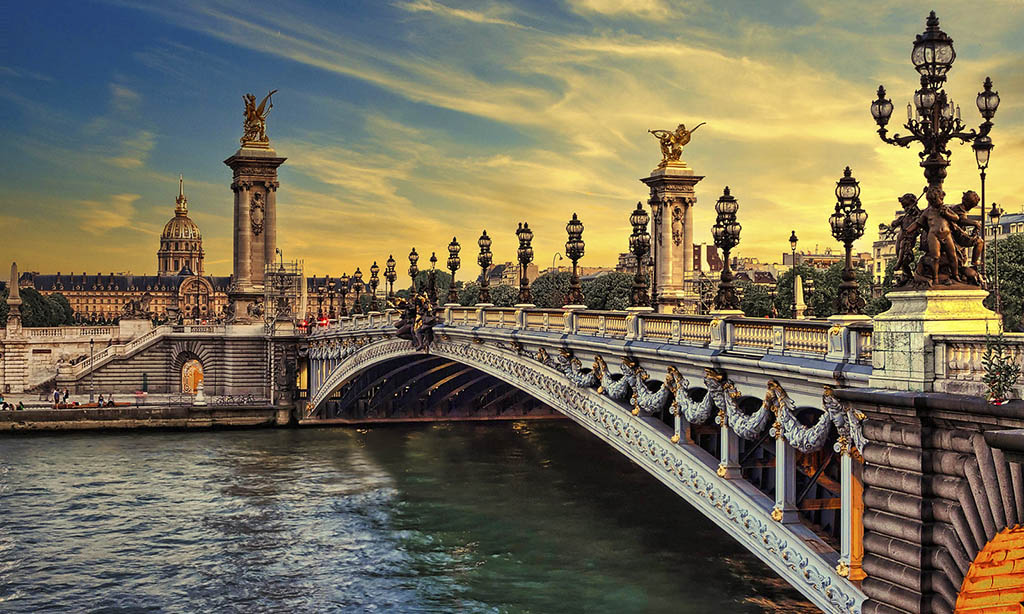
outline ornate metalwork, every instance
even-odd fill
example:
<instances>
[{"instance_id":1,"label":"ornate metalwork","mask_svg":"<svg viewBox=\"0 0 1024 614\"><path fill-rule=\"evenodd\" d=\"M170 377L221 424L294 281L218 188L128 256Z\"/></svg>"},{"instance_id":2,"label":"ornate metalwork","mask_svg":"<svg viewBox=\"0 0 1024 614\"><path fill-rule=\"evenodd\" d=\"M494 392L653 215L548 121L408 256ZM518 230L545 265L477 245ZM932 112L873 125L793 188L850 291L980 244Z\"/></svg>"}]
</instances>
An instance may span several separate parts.
<instances>
[{"instance_id":1,"label":"ornate metalwork","mask_svg":"<svg viewBox=\"0 0 1024 614\"><path fill-rule=\"evenodd\" d=\"M739 301L735 291L730 263L730 252L739 242L741 227L737 220L736 214L739 206L737 200L730 194L730 188L726 186L722 195L718 200L715 206L717 215L712 231L715 245L723 251L723 269L721 273L719 286L714 302L714 307L719 310L739 310Z\"/></svg>"},{"instance_id":2,"label":"ornate metalwork","mask_svg":"<svg viewBox=\"0 0 1024 614\"><path fill-rule=\"evenodd\" d=\"M419 256L414 246L408 256L410 264L408 271L411 281L412 290L414 294L419 293L417 278L419 271L417 264Z\"/></svg>"},{"instance_id":3,"label":"ornate metalwork","mask_svg":"<svg viewBox=\"0 0 1024 614\"><path fill-rule=\"evenodd\" d=\"M651 236L646 229L649 221L649 216L638 201L636 208L629 217L633 231L629 238L630 252L634 255L636 262L636 268L633 285L631 289L630 307L650 307L650 300L647 289L647 280L644 274L645 268L645 260L650 251L651 243Z\"/></svg>"},{"instance_id":4,"label":"ornate metalwork","mask_svg":"<svg viewBox=\"0 0 1024 614\"><path fill-rule=\"evenodd\" d=\"M519 247L517 251L517 255L520 269L520 289L517 301L520 304L529 304L532 302L528 274L528 265L533 261L534 253L531 244L534 233L530 230L527 221L519 224L516 234L519 241Z\"/></svg>"},{"instance_id":5,"label":"ornate metalwork","mask_svg":"<svg viewBox=\"0 0 1024 614\"><path fill-rule=\"evenodd\" d=\"M459 256L461 247L456 238L454 236L448 247L449 255L447 262L447 267L451 274L451 281L447 298L447 302L451 304L458 304L458 292L455 283L455 277L456 271L461 267L461 260Z\"/></svg>"},{"instance_id":6,"label":"ornate metalwork","mask_svg":"<svg viewBox=\"0 0 1024 614\"><path fill-rule=\"evenodd\" d=\"M393 301L394 297L394 283L397 279L396 262L391 254L389 254L389 258L386 262L384 277L388 285L387 300L389 303Z\"/></svg>"},{"instance_id":7,"label":"ornate metalwork","mask_svg":"<svg viewBox=\"0 0 1024 614\"><path fill-rule=\"evenodd\" d=\"M838 314L861 314L866 303L860 294L852 262L852 244L863 235L868 215L863 209L859 198L860 188L859 183L853 178L851 168L846 166L843 177L837 182L835 192L837 199L834 212L829 219L832 235L843 244L845 249L845 263L836 303Z\"/></svg>"},{"instance_id":8,"label":"ornate metalwork","mask_svg":"<svg viewBox=\"0 0 1024 614\"><path fill-rule=\"evenodd\" d=\"M478 303L490 304L490 300L488 274L488 270L492 262L492 254L490 248L492 241L484 229L478 241L479 250L478 260L478 264L481 268L481 275L479 287L479 292Z\"/></svg>"},{"instance_id":9,"label":"ornate metalwork","mask_svg":"<svg viewBox=\"0 0 1024 614\"><path fill-rule=\"evenodd\" d=\"M569 293L567 299L567 305L583 305L585 300L582 292L582 288L578 272L578 260L584 256L585 246L582 236L585 227L574 212L572 218L565 227L569 238L565 244L566 256L572 261L572 270Z\"/></svg>"},{"instance_id":10,"label":"ornate metalwork","mask_svg":"<svg viewBox=\"0 0 1024 614\"><path fill-rule=\"evenodd\" d=\"M369 281L369 285L371 296L370 311L374 312L378 310L377 303L377 297L376 293L379 283L378 275L380 271L380 268L375 260L370 268L371 276Z\"/></svg>"}]
</instances>

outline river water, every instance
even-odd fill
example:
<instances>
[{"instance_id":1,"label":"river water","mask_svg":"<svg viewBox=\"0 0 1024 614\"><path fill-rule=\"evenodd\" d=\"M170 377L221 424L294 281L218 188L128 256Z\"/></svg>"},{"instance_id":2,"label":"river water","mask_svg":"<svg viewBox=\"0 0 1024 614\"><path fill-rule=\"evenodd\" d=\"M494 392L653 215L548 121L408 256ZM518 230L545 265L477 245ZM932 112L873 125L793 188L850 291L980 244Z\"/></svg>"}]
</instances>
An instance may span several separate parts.
<instances>
[{"instance_id":1,"label":"river water","mask_svg":"<svg viewBox=\"0 0 1024 614\"><path fill-rule=\"evenodd\" d=\"M567 420L538 422L441 424L360 429L244 430L205 432L143 432L36 435L0 438L0 612L213 613L393 612L398 613L671 613L816 612L812 607L753 556L652 477Z\"/></svg>"}]
</instances>

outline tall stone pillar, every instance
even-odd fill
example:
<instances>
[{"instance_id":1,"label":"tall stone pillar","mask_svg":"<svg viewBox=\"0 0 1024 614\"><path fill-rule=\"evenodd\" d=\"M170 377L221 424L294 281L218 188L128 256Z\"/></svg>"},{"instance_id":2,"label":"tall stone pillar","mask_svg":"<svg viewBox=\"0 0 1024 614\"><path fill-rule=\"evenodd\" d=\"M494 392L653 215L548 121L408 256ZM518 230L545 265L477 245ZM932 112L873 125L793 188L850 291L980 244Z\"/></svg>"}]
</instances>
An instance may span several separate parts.
<instances>
[{"instance_id":1,"label":"tall stone pillar","mask_svg":"<svg viewBox=\"0 0 1024 614\"><path fill-rule=\"evenodd\" d=\"M279 157L268 144L247 142L233 155L223 162L233 170L232 189L235 193L234 226L235 248L234 281L229 294L235 321L251 321L257 316L254 312L255 305L261 302L264 292L264 272L266 263L272 262L276 247L276 211L277 169L287 158Z\"/></svg>"},{"instance_id":2,"label":"tall stone pillar","mask_svg":"<svg viewBox=\"0 0 1024 614\"><path fill-rule=\"evenodd\" d=\"M651 234L658 242L655 257L657 274L655 292L658 299L658 311L668 313L691 313L696 311L697 296L689 288L686 279L692 269L692 215L689 211L696 202L694 187L704 177L695 175L694 171L681 161L669 161L652 171L651 176L639 179L650 188L649 203L655 225Z\"/></svg>"}]
</instances>

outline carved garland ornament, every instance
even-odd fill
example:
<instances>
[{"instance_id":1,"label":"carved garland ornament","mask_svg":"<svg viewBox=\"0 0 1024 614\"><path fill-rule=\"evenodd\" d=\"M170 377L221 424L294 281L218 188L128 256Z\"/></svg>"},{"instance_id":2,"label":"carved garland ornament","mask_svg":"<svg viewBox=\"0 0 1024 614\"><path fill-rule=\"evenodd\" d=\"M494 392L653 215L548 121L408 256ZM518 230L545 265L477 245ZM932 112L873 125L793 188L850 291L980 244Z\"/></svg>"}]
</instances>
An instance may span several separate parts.
<instances>
[{"instance_id":1,"label":"carved garland ornament","mask_svg":"<svg viewBox=\"0 0 1024 614\"><path fill-rule=\"evenodd\" d=\"M265 210L263 202L263 194L260 192L255 192L252 196L250 207L250 217L253 235L257 236L261 234L264 228Z\"/></svg>"}]
</instances>

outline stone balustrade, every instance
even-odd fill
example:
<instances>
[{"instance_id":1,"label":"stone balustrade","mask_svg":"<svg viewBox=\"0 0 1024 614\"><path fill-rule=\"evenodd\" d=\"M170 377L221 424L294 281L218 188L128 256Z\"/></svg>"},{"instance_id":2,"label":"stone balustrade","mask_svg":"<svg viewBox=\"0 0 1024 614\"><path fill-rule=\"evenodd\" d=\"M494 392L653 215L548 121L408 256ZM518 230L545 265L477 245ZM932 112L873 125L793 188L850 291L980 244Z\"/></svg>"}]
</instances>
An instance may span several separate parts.
<instances>
[{"instance_id":1,"label":"stone balustrade","mask_svg":"<svg viewBox=\"0 0 1024 614\"><path fill-rule=\"evenodd\" d=\"M934 391L981 396L986 395L986 387L982 379L985 374L983 361L989 339L984 335L937 335L933 337L934 375ZM1005 333L1004 338L1008 353L1017 364L1024 366L1024 333ZM1019 382L1016 390L1018 399L1024 394L1024 382Z\"/></svg>"}]
</instances>

